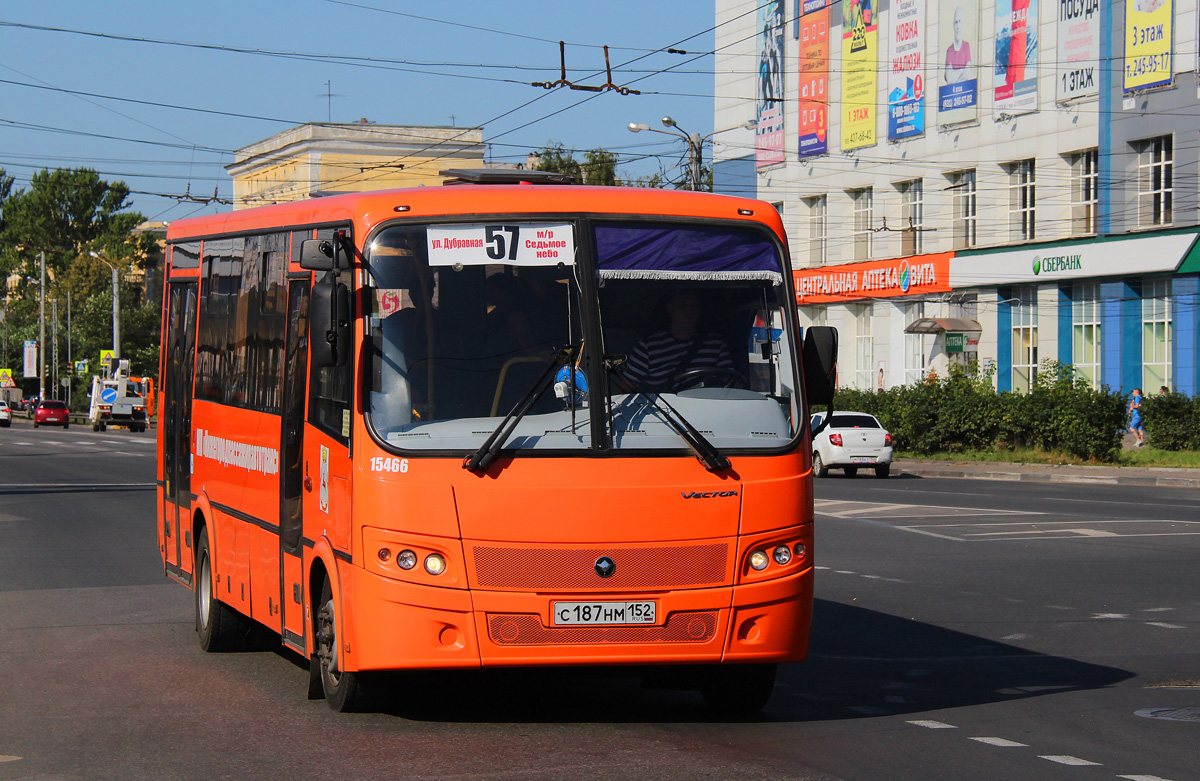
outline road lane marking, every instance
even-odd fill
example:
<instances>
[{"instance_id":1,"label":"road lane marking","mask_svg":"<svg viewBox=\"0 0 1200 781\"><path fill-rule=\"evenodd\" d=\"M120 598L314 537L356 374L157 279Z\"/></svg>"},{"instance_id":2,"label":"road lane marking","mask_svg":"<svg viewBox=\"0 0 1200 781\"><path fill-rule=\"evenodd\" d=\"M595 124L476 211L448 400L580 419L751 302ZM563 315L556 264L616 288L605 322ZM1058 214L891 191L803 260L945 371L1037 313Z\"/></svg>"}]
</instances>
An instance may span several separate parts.
<instances>
[{"instance_id":1,"label":"road lane marking","mask_svg":"<svg viewBox=\"0 0 1200 781\"><path fill-rule=\"evenodd\" d=\"M1129 618L1129 614L1115 613L1097 613L1092 616L1093 619L1125 619Z\"/></svg>"},{"instance_id":2,"label":"road lane marking","mask_svg":"<svg viewBox=\"0 0 1200 781\"><path fill-rule=\"evenodd\" d=\"M1170 781L1167 779L1153 775L1119 775L1118 778L1125 779L1129 781Z\"/></svg>"},{"instance_id":3,"label":"road lane marking","mask_svg":"<svg viewBox=\"0 0 1200 781\"><path fill-rule=\"evenodd\" d=\"M1144 612L1155 612L1153 613L1162 612L1166 612L1176 610L1172 607L1159 607L1157 608L1145 609Z\"/></svg>"},{"instance_id":4,"label":"road lane marking","mask_svg":"<svg viewBox=\"0 0 1200 781\"><path fill-rule=\"evenodd\" d=\"M956 726L933 720L913 720L906 723L929 729L957 729Z\"/></svg>"},{"instance_id":5,"label":"road lane marking","mask_svg":"<svg viewBox=\"0 0 1200 781\"><path fill-rule=\"evenodd\" d=\"M998 747L1028 747L1028 744L1021 743L997 737L972 737L971 740Z\"/></svg>"},{"instance_id":6,"label":"road lane marking","mask_svg":"<svg viewBox=\"0 0 1200 781\"><path fill-rule=\"evenodd\" d=\"M1162 622L1146 622L1147 625L1152 626L1163 628L1172 629L1184 629L1187 627L1180 625L1173 624Z\"/></svg>"},{"instance_id":7,"label":"road lane marking","mask_svg":"<svg viewBox=\"0 0 1200 781\"><path fill-rule=\"evenodd\" d=\"M1100 766L1101 763L1094 762L1068 755L1041 755L1039 758L1065 765L1074 766Z\"/></svg>"},{"instance_id":8,"label":"road lane marking","mask_svg":"<svg viewBox=\"0 0 1200 781\"><path fill-rule=\"evenodd\" d=\"M23 759L22 757L9 755L0 755L0 762L8 762L17 761Z\"/></svg>"}]
</instances>

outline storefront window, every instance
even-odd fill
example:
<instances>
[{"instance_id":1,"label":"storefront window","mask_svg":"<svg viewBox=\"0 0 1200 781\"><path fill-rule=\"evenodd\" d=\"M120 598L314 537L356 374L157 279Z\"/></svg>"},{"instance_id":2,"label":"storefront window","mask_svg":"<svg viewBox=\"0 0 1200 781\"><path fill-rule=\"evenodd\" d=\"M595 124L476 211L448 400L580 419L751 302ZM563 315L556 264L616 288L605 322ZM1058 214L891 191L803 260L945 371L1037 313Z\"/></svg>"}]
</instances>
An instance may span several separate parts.
<instances>
[{"instance_id":1,"label":"storefront window","mask_svg":"<svg viewBox=\"0 0 1200 781\"><path fill-rule=\"evenodd\" d=\"M1036 288L1024 288L1015 291L1012 306L1012 361L1013 389L1019 392L1029 393L1036 379L1038 359L1037 309Z\"/></svg>"},{"instance_id":2,"label":"storefront window","mask_svg":"<svg viewBox=\"0 0 1200 781\"><path fill-rule=\"evenodd\" d=\"M1142 388L1149 393L1156 392L1160 386L1170 387L1173 381L1171 356L1173 339L1172 314L1170 303L1170 279L1152 279L1145 282L1142 295L1143 369Z\"/></svg>"},{"instance_id":3,"label":"storefront window","mask_svg":"<svg viewBox=\"0 0 1200 781\"><path fill-rule=\"evenodd\" d=\"M1074 286L1072 300L1073 360L1077 376L1083 378L1093 387L1098 387L1100 378L1101 352L1101 327L1099 297L1099 283L1081 283Z\"/></svg>"}]
</instances>

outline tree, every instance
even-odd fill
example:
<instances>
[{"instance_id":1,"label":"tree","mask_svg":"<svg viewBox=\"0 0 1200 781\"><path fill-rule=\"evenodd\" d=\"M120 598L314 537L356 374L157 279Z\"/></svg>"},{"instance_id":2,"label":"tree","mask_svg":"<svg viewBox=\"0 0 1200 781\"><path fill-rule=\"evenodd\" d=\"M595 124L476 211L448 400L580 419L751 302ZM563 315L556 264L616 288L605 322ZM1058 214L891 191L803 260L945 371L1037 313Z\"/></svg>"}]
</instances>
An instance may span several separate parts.
<instances>
[{"instance_id":1,"label":"tree","mask_svg":"<svg viewBox=\"0 0 1200 781\"><path fill-rule=\"evenodd\" d=\"M622 184L617 176L616 169L618 159L616 154L603 149L590 150L584 153L584 159L582 163L575 158L571 150L566 150L561 142L549 141L545 147L535 154L540 158L535 170L556 172L573 176L577 183L588 185L617 186Z\"/></svg>"},{"instance_id":2,"label":"tree","mask_svg":"<svg viewBox=\"0 0 1200 781\"><path fill-rule=\"evenodd\" d=\"M29 187L12 192L12 180L0 170L0 271L6 275L16 272L34 283L19 285L7 303L10 340L38 339L39 254L45 252L47 301L58 302L61 371L67 371L65 317L68 294L72 304L73 357L97 361L100 349L111 347L111 273L108 267L88 254L94 250L115 266L123 281L133 267L144 268L157 262L157 248L152 237L131 233L146 218L130 209L128 188L123 182L107 183L92 169L43 170L32 177ZM153 371L159 341L157 308L135 305L135 297L128 282L120 282L123 353L139 361L132 366L135 373ZM47 303L46 316L49 321L52 309ZM53 329L47 322L47 341Z\"/></svg>"}]
</instances>

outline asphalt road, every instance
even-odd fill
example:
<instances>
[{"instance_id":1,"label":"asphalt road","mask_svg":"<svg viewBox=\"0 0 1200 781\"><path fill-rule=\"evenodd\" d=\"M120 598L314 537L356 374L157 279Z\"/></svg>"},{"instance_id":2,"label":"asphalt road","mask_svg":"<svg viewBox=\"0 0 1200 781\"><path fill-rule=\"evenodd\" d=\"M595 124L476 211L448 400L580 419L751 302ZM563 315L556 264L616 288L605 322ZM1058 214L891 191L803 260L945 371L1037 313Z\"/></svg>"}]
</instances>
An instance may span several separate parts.
<instances>
[{"instance_id":1,"label":"asphalt road","mask_svg":"<svg viewBox=\"0 0 1200 781\"><path fill-rule=\"evenodd\" d=\"M784 668L774 697L760 718L732 723L712 716L695 693L644 688L637 682L566 671L424 675L384 679L374 713L338 714L305 697L307 673L299 660L264 643L260 649L234 654L203 654L194 635L191 593L161 576L153 522L153 433L37 430L20 420L0 436L0 778L359 778L548 779L552 778L813 779L1200 779L1200 496L1184 489L835 476L817 482L817 599L810 661Z\"/></svg>"}]
</instances>

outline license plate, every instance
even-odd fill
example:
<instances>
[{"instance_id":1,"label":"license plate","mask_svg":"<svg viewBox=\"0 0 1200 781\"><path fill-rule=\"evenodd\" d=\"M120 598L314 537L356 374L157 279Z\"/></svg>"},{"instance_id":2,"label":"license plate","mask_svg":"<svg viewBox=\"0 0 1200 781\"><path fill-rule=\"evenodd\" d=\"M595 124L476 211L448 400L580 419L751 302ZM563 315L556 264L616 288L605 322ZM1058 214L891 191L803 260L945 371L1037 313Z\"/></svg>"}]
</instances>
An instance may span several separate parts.
<instances>
[{"instance_id":1,"label":"license plate","mask_svg":"<svg viewBox=\"0 0 1200 781\"><path fill-rule=\"evenodd\" d=\"M859 457L852 457L851 462L855 464L872 464L876 462L876 457Z\"/></svg>"},{"instance_id":2,"label":"license plate","mask_svg":"<svg viewBox=\"0 0 1200 781\"><path fill-rule=\"evenodd\" d=\"M656 623L656 601L634 601L632 602L556 602L552 604L553 625L635 624L640 625L651 625Z\"/></svg>"}]
</instances>

